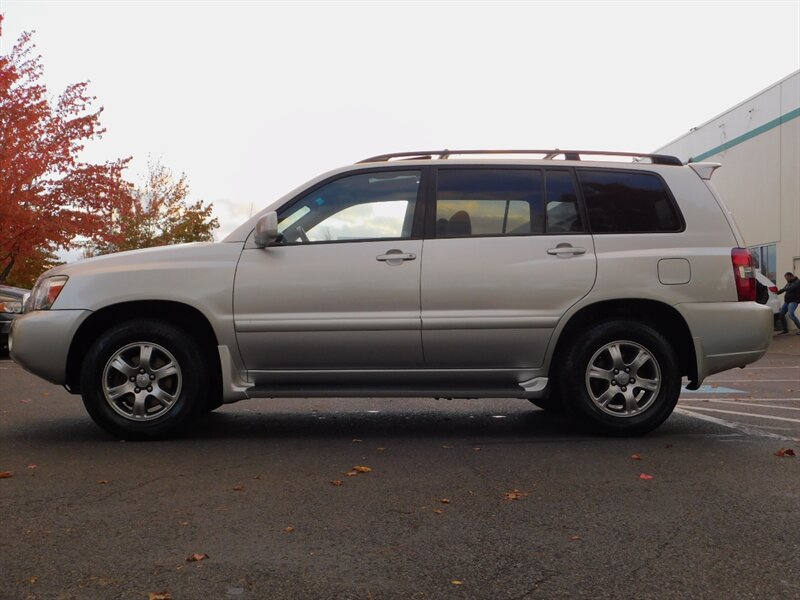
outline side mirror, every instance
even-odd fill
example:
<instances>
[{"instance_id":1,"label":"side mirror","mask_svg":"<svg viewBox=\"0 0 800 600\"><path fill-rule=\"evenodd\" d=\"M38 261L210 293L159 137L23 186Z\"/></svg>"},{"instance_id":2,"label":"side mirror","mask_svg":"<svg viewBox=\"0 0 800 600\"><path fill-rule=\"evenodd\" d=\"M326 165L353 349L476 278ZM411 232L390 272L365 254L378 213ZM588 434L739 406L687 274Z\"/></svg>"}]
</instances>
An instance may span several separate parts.
<instances>
[{"instance_id":1,"label":"side mirror","mask_svg":"<svg viewBox=\"0 0 800 600\"><path fill-rule=\"evenodd\" d=\"M278 228L278 220L276 212L272 211L261 216L256 223L254 238L255 245L259 248L264 248L268 246L277 239L279 235Z\"/></svg>"}]
</instances>

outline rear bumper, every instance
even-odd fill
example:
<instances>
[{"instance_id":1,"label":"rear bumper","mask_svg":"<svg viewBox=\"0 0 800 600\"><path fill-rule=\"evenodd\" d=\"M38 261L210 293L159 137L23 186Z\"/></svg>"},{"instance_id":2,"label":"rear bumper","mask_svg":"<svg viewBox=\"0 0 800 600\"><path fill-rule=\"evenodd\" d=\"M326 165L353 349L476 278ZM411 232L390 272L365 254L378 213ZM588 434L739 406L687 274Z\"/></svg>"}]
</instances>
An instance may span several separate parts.
<instances>
[{"instance_id":1,"label":"rear bumper","mask_svg":"<svg viewBox=\"0 0 800 600\"><path fill-rule=\"evenodd\" d=\"M773 323L773 313L770 307L751 302L727 302L723 303L685 303L674 306L681 313L689 327L693 340L697 359L698 385L709 375L737 367L742 367L758 360L767 352L772 339Z\"/></svg>"},{"instance_id":2,"label":"rear bumper","mask_svg":"<svg viewBox=\"0 0 800 600\"><path fill-rule=\"evenodd\" d=\"M66 364L71 343L78 328L91 312L84 310L51 310L49 311L36 311L20 315L13 321L9 340L11 358L26 370L55 384L63 385L66 381Z\"/></svg>"}]
</instances>

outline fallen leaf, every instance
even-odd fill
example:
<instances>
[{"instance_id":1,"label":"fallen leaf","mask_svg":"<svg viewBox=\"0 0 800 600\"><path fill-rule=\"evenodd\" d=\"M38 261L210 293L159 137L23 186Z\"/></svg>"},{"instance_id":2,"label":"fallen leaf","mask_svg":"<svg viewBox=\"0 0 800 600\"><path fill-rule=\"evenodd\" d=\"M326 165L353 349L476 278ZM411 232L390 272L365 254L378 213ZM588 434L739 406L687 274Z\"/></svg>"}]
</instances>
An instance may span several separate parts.
<instances>
[{"instance_id":1,"label":"fallen leaf","mask_svg":"<svg viewBox=\"0 0 800 600\"><path fill-rule=\"evenodd\" d=\"M187 521L184 521L180 522L180 525L183 526L188 526L189 524L189 522Z\"/></svg>"},{"instance_id":2,"label":"fallen leaf","mask_svg":"<svg viewBox=\"0 0 800 600\"><path fill-rule=\"evenodd\" d=\"M352 443L360 443L363 441L360 439L354 439L353 438Z\"/></svg>"},{"instance_id":3,"label":"fallen leaf","mask_svg":"<svg viewBox=\"0 0 800 600\"><path fill-rule=\"evenodd\" d=\"M480 447L476 447L472 449L475 451L480 451L481 449Z\"/></svg>"},{"instance_id":4,"label":"fallen leaf","mask_svg":"<svg viewBox=\"0 0 800 600\"><path fill-rule=\"evenodd\" d=\"M574 535L569 538L572 541L578 541L582 539L580 535Z\"/></svg>"},{"instance_id":5,"label":"fallen leaf","mask_svg":"<svg viewBox=\"0 0 800 600\"><path fill-rule=\"evenodd\" d=\"M444 514L444 510L440 509L432 509L432 512L438 515L442 515Z\"/></svg>"},{"instance_id":6,"label":"fallen leaf","mask_svg":"<svg viewBox=\"0 0 800 600\"><path fill-rule=\"evenodd\" d=\"M22 399L18 401L23 404L27 404L31 402L31 400L29 399Z\"/></svg>"},{"instance_id":7,"label":"fallen leaf","mask_svg":"<svg viewBox=\"0 0 800 600\"><path fill-rule=\"evenodd\" d=\"M451 580L451 582L450 583L454 585L463 585L463 582L459 580Z\"/></svg>"},{"instance_id":8,"label":"fallen leaf","mask_svg":"<svg viewBox=\"0 0 800 600\"><path fill-rule=\"evenodd\" d=\"M288 526L282 531L285 533L293 533L295 530L296 529L292 526Z\"/></svg>"},{"instance_id":9,"label":"fallen leaf","mask_svg":"<svg viewBox=\"0 0 800 600\"><path fill-rule=\"evenodd\" d=\"M187 557L186 560L188 562L198 562L209 558L209 555L208 555L204 553L194 553Z\"/></svg>"},{"instance_id":10,"label":"fallen leaf","mask_svg":"<svg viewBox=\"0 0 800 600\"><path fill-rule=\"evenodd\" d=\"M376 449L378 452L382 452L386 450L386 448L380 447Z\"/></svg>"},{"instance_id":11,"label":"fallen leaf","mask_svg":"<svg viewBox=\"0 0 800 600\"><path fill-rule=\"evenodd\" d=\"M109 482L109 480L103 479L102 480L98 480L98 484L108 484Z\"/></svg>"},{"instance_id":12,"label":"fallen leaf","mask_svg":"<svg viewBox=\"0 0 800 600\"><path fill-rule=\"evenodd\" d=\"M634 460L642 460L642 458L640 454L633 454L632 456L631 454L631 459Z\"/></svg>"},{"instance_id":13,"label":"fallen leaf","mask_svg":"<svg viewBox=\"0 0 800 600\"><path fill-rule=\"evenodd\" d=\"M333 486L339 486L343 485L343 481L341 480L332 480L328 482L330 483L329 484Z\"/></svg>"},{"instance_id":14,"label":"fallen leaf","mask_svg":"<svg viewBox=\"0 0 800 600\"><path fill-rule=\"evenodd\" d=\"M451 449L454 447L451 445L442 445L441 448L446 449Z\"/></svg>"},{"instance_id":15,"label":"fallen leaf","mask_svg":"<svg viewBox=\"0 0 800 600\"><path fill-rule=\"evenodd\" d=\"M655 477L649 474L641 473L639 477L642 480L651 480Z\"/></svg>"},{"instance_id":16,"label":"fallen leaf","mask_svg":"<svg viewBox=\"0 0 800 600\"><path fill-rule=\"evenodd\" d=\"M504 494L504 500L517 500L528 496L528 493L522 492L515 489L514 491L508 492Z\"/></svg>"},{"instance_id":17,"label":"fallen leaf","mask_svg":"<svg viewBox=\"0 0 800 600\"><path fill-rule=\"evenodd\" d=\"M165 591L163 592L150 592L148 595L148 600L172 600L171 592Z\"/></svg>"},{"instance_id":18,"label":"fallen leaf","mask_svg":"<svg viewBox=\"0 0 800 600\"><path fill-rule=\"evenodd\" d=\"M13 476L13 472L7 471L1 471L0 474L0 479L7 478L9 478Z\"/></svg>"},{"instance_id":19,"label":"fallen leaf","mask_svg":"<svg viewBox=\"0 0 800 600\"><path fill-rule=\"evenodd\" d=\"M28 580L30 584L34 584L37 583L38 579L38 577L34 576Z\"/></svg>"},{"instance_id":20,"label":"fallen leaf","mask_svg":"<svg viewBox=\"0 0 800 600\"><path fill-rule=\"evenodd\" d=\"M476 493L474 491L470 490L468 490L468 494L471 496L476 496Z\"/></svg>"},{"instance_id":21,"label":"fallen leaf","mask_svg":"<svg viewBox=\"0 0 800 600\"><path fill-rule=\"evenodd\" d=\"M782 448L774 454L776 455L774 456L783 457L792 457L796 456L795 452L792 448L788 448L786 449Z\"/></svg>"},{"instance_id":22,"label":"fallen leaf","mask_svg":"<svg viewBox=\"0 0 800 600\"><path fill-rule=\"evenodd\" d=\"M357 476L359 473L355 471L350 471L345 473L346 476L351 477Z\"/></svg>"},{"instance_id":23,"label":"fallen leaf","mask_svg":"<svg viewBox=\"0 0 800 600\"><path fill-rule=\"evenodd\" d=\"M352 470L358 473L366 473L373 472L371 468L367 466L353 466Z\"/></svg>"},{"instance_id":24,"label":"fallen leaf","mask_svg":"<svg viewBox=\"0 0 800 600\"><path fill-rule=\"evenodd\" d=\"M451 500L447 498L443 498L439 501L443 504L450 504Z\"/></svg>"},{"instance_id":25,"label":"fallen leaf","mask_svg":"<svg viewBox=\"0 0 800 600\"><path fill-rule=\"evenodd\" d=\"M243 491L245 490L245 486L243 485L237 485L232 488L233 491Z\"/></svg>"}]
</instances>

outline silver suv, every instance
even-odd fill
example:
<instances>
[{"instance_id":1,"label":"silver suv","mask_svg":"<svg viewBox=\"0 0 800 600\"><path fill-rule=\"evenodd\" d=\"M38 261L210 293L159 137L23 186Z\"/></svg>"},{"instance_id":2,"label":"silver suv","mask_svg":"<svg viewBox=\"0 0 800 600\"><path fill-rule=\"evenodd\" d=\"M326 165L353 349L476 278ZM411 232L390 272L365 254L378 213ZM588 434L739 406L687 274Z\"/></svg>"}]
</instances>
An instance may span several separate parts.
<instances>
[{"instance_id":1,"label":"silver suv","mask_svg":"<svg viewBox=\"0 0 800 600\"><path fill-rule=\"evenodd\" d=\"M772 311L756 303L753 265L741 234L710 182L716 164L683 164L673 156L575 151L446 151L385 154L324 174L273 203L218 243L201 243L109 255L52 269L41 277L11 333L11 356L24 368L81 396L90 416L109 433L125 439L161 438L215 407L250 397L517 397L551 410L567 409L576 419L608 433L642 434L660 425L674 410L684 376L693 390L710 374L757 361L766 351L771 339Z\"/></svg>"}]
</instances>

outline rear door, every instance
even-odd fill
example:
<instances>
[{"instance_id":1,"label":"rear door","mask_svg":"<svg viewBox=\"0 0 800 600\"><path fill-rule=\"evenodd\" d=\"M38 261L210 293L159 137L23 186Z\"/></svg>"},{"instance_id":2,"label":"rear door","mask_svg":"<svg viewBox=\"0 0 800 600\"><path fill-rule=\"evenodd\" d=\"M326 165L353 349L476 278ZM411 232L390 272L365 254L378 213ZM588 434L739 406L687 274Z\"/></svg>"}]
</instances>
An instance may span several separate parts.
<instances>
[{"instance_id":1,"label":"rear door","mask_svg":"<svg viewBox=\"0 0 800 600\"><path fill-rule=\"evenodd\" d=\"M578 201L576 182L572 170L564 168L486 168L476 167L438 168L432 211L425 240L421 279L422 338L426 365L433 368L472 368L505 369L534 368L541 365L554 329L567 310L590 291L595 281L596 261L592 237L586 230L586 221Z\"/></svg>"}]
</instances>

